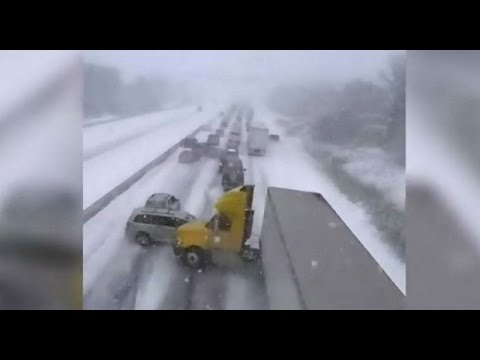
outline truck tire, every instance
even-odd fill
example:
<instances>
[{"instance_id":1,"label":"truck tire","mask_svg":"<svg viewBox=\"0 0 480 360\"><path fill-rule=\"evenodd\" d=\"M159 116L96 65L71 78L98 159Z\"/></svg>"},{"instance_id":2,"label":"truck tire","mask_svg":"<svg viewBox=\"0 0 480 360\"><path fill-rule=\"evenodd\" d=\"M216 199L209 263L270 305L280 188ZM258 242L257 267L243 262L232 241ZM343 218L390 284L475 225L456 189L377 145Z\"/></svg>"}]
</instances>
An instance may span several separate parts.
<instances>
[{"instance_id":1,"label":"truck tire","mask_svg":"<svg viewBox=\"0 0 480 360\"><path fill-rule=\"evenodd\" d=\"M199 269L205 266L207 258L207 256L206 252L202 248L195 246L191 246L184 251L182 255L182 260L185 265L191 268L195 269Z\"/></svg>"},{"instance_id":2,"label":"truck tire","mask_svg":"<svg viewBox=\"0 0 480 360\"><path fill-rule=\"evenodd\" d=\"M245 246L245 247L241 255L243 261L247 263L255 263L260 261L261 259L261 253L260 249L252 248L249 246Z\"/></svg>"},{"instance_id":3,"label":"truck tire","mask_svg":"<svg viewBox=\"0 0 480 360\"><path fill-rule=\"evenodd\" d=\"M146 247L151 245L152 243L152 241L148 233L140 232L136 235L136 242L142 246Z\"/></svg>"}]
</instances>

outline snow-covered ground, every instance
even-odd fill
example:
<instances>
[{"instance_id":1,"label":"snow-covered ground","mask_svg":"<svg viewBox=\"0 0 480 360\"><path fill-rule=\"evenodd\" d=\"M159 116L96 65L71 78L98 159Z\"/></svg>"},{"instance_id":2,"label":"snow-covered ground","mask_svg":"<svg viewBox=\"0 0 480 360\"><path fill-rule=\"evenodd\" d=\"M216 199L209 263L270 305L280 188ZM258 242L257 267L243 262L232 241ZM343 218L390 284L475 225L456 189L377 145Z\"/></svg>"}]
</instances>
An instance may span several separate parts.
<instances>
[{"instance_id":1,"label":"snow-covered ground","mask_svg":"<svg viewBox=\"0 0 480 360\"><path fill-rule=\"evenodd\" d=\"M387 156L385 152L377 148L367 148L363 149L357 149L353 151L346 157L347 163L343 165L344 169L351 175L356 178L365 185L372 185L384 194L386 200L390 202L400 210L405 210L406 190L405 173L405 169L395 165Z\"/></svg>"},{"instance_id":2,"label":"snow-covered ground","mask_svg":"<svg viewBox=\"0 0 480 360\"><path fill-rule=\"evenodd\" d=\"M126 135L128 131L136 128L138 118L121 121L84 129L84 144L90 153L100 147L105 146L105 142L113 141L113 145L109 145L96 156L88 158L83 164L83 208L86 208L116 186L140 169L159 156L186 136L203 124L213 119L218 112L216 109L209 113L203 112L192 112L188 110L179 110L157 113L140 117L139 126L141 135L126 139L121 137ZM114 146L116 141L110 139L109 133L114 133L113 137L119 137L118 146ZM161 125L155 125L155 130L149 130L154 122Z\"/></svg>"},{"instance_id":3,"label":"snow-covered ground","mask_svg":"<svg viewBox=\"0 0 480 360\"><path fill-rule=\"evenodd\" d=\"M365 185L374 187L384 195L386 201L390 202L401 211L405 210L406 190L405 192L406 182L405 169L395 164L386 152L379 148L367 147L348 148L328 145L316 145L322 150L342 161L342 168L349 174Z\"/></svg>"},{"instance_id":4,"label":"snow-covered ground","mask_svg":"<svg viewBox=\"0 0 480 360\"><path fill-rule=\"evenodd\" d=\"M91 127L83 129L83 152L84 156L93 153L98 149L103 147L107 144L118 142L152 131L157 128L164 126L169 122L176 121L180 118L187 118L195 112L193 107L186 108L159 112L137 116L130 118L124 119L113 124Z\"/></svg>"}]
</instances>

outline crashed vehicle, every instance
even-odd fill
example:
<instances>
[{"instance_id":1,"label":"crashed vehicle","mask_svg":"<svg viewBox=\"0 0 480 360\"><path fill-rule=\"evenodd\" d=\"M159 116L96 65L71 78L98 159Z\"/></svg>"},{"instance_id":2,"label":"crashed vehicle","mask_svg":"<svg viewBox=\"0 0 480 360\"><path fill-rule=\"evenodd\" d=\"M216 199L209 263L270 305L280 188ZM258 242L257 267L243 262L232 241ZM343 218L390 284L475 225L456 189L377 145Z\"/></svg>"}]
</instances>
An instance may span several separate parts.
<instances>
[{"instance_id":1,"label":"crashed vehicle","mask_svg":"<svg viewBox=\"0 0 480 360\"><path fill-rule=\"evenodd\" d=\"M198 145L198 141L194 136L190 136L186 138L185 138L182 143L182 146L186 148L192 148Z\"/></svg>"},{"instance_id":2,"label":"crashed vehicle","mask_svg":"<svg viewBox=\"0 0 480 360\"><path fill-rule=\"evenodd\" d=\"M210 134L208 137L207 141L207 145L212 146L218 146L220 143L220 139L218 135L214 134Z\"/></svg>"},{"instance_id":3,"label":"crashed vehicle","mask_svg":"<svg viewBox=\"0 0 480 360\"><path fill-rule=\"evenodd\" d=\"M187 266L194 269L201 268L210 263L215 263L223 257L233 257L245 263L258 262L260 258L260 249L253 248L245 243L251 236L254 212L252 208L254 186L244 186L244 187L232 190L219 198L215 205L216 213L210 221L195 220L179 227L176 232L176 240L173 244L173 253Z\"/></svg>"},{"instance_id":4,"label":"crashed vehicle","mask_svg":"<svg viewBox=\"0 0 480 360\"><path fill-rule=\"evenodd\" d=\"M150 196L147 200L145 207L148 208L166 209L179 210L181 209L181 204L179 199L172 195L163 193L155 193Z\"/></svg>"},{"instance_id":5,"label":"crashed vehicle","mask_svg":"<svg viewBox=\"0 0 480 360\"><path fill-rule=\"evenodd\" d=\"M248 268L260 274L266 288L267 309L278 310L400 310L405 308L405 296L390 278L373 256L366 249L321 194L273 187L268 187L267 193L256 197L266 206L260 215L263 219L259 236L253 233L255 219L254 196L254 185L244 185L221 195L213 206L214 216L209 220L195 220L179 227L176 233L177 238L173 245L173 252L187 267L196 269L212 265L231 266L236 269Z\"/></svg>"},{"instance_id":6,"label":"crashed vehicle","mask_svg":"<svg viewBox=\"0 0 480 360\"><path fill-rule=\"evenodd\" d=\"M158 243L165 243L170 244L174 242L177 228L191 221L195 220L195 217L187 212L180 210L164 209L143 207L134 209L126 225L126 233L127 239L132 240L143 246L149 246Z\"/></svg>"},{"instance_id":7,"label":"crashed vehicle","mask_svg":"<svg viewBox=\"0 0 480 360\"><path fill-rule=\"evenodd\" d=\"M201 159L201 152L197 150L186 150L181 152L178 159L179 163L186 164L195 162Z\"/></svg>"},{"instance_id":8,"label":"crashed vehicle","mask_svg":"<svg viewBox=\"0 0 480 360\"><path fill-rule=\"evenodd\" d=\"M226 192L237 187L244 185L244 173L246 170L243 166L242 160L238 158L233 161L227 161L224 165L222 171L222 185L224 192Z\"/></svg>"}]
</instances>

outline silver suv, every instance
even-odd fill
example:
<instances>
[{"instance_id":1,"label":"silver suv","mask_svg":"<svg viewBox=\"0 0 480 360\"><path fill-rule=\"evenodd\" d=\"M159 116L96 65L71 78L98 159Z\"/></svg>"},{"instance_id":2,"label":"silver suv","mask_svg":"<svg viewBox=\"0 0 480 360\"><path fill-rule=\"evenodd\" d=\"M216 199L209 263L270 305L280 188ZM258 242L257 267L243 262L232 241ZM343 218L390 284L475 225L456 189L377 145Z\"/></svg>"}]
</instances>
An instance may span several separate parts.
<instances>
[{"instance_id":1,"label":"silver suv","mask_svg":"<svg viewBox=\"0 0 480 360\"><path fill-rule=\"evenodd\" d=\"M154 208L145 208L134 209L126 225L126 234L129 239L133 239L142 246L148 246L157 243L173 243L176 238L176 229L180 226L195 219L194 216L184 211L178 210Z\"/></svg>"}]
</instances>

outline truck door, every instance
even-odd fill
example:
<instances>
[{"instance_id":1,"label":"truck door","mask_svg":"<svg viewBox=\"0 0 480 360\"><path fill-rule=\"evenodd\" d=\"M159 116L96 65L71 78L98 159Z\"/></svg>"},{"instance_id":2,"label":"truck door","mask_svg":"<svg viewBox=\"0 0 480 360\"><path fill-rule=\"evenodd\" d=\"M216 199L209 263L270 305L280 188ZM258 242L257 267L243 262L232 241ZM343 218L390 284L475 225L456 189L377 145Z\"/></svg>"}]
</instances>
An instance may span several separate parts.
<instances>
[{"instance_id":1,"label":"truck door","mask_svg":"<svg viewBox=\"0 0 480 360\"><path fill-rule=\"evenodd\" d=\"M170 218L168 217L158 215L154 215L151 217L155 220L153 220L155 226L153 228L152 234L157 241L166 241L169 239L169 235L168 231L167 231L170 220Z\"/></svg>"},{"instance_id":2,"label":"truck door","mask_svg":"<svg viewBox=\"0 0 480 360\"><path fill-rule=\"evenodd\" d=\"M227 250L233 250L234 248L233 242L232 225L232 221L227 216L223 216L219 215L221 216L216 216L215 220L216 224L214 226L214 230L212 234L212 238L210 240L210 249Z\"/></svg>"}]
</instances>

